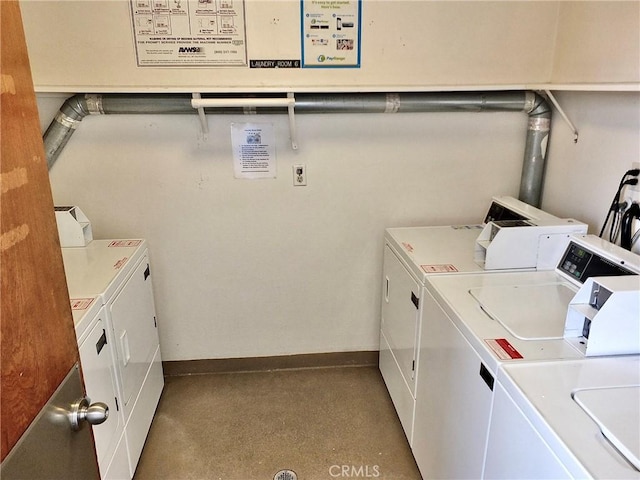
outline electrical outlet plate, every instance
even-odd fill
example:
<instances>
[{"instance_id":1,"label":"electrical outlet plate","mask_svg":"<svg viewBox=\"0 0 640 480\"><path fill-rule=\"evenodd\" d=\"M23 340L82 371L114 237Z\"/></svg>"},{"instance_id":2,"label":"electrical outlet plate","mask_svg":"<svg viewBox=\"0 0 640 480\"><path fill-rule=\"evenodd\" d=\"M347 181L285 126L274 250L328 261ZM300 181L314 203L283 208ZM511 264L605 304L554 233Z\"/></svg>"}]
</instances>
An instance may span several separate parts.
<instances>
[{"instance_id":1,"label":"electrical outlet plate","mask_svg":"<svg viewBox=\"0 0 640 480\"><path fill-rule=\"evenodd\" d=\"M293 178L293 186L307 186L307 175L306 166L303 164L296 164L292 166Z\"/></svg>"}]
</instances>

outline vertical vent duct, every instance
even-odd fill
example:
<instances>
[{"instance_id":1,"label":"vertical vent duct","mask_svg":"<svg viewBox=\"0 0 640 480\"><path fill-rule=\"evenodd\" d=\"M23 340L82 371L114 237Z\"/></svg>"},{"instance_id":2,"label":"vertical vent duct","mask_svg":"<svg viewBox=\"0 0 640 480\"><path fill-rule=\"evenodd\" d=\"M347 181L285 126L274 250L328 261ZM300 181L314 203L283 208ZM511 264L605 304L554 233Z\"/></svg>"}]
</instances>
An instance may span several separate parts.
<instances>
[{"instance_id":1,"label":"vertical vent duct","mask_svg":"<svg viewBox=\"0 0 640 480\"><path fill-rule=\"evenodd\" d=\"M300 93L295 95L295 110L297 114L380 113L456 112L523 112L529 116L519 195L520 200L537 207L540 205L552 109L543 97L533 92L517 92L461 92L441 93L433 92L383 93ZM84 95L78 94L66 100L43 136L49 169L53 166L62 150L84 117L88 115L133 114L194 114L198 112L191 106L191 95L144 95L124 94ZM207 108L206 113L219 114L228 113L241 114L246 113L242 107L227 108ZM254 112L260 114L287 114L287 109L279 107L257 107Z\"/></svg>"}]
</instances>

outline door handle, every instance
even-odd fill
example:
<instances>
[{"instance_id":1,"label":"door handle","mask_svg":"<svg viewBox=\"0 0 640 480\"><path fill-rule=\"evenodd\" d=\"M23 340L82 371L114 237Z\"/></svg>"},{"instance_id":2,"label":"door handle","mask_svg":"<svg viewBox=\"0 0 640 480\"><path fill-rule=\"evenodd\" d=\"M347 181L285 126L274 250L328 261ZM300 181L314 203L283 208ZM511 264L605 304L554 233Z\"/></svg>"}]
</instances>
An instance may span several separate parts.
<instances>
[{"instance_id":1,"label":"door handle","mask_svg":"<svg viewBox=\"0 0 640 480\"><path fill-rule=\"evenodd\" d=\"M123 366L125 367L128 365L130 358L130 352L127 332L125 329L120 336L120 340Z\"/></svg>"},{"instance_id":2,"label":"door handle","mask_svg":"<svg viewBox=\"0 0 640 480\"><path fill-rule=\"evenodd\" d=\"M109 415L109 406L102 402L97 402L90 405L90 400L86 397L82 397L71 405L68 415L72 430L76 431L80 430L82 422L85 421L92 425L98 425L104 423L107 419Z\"/></svg>"},{"instance_id":3,"label":"door handle","mask_svg":"<svg viewBox=\"0 0 640 480\"><path fill-rule=\"evenodd\" d=\"M386 279L385 286L385 292L384 296L386 304L387 303L389 303L390 285L390 281L388 276L385 276L385 281Z\"/></svg>"}]
</instances>

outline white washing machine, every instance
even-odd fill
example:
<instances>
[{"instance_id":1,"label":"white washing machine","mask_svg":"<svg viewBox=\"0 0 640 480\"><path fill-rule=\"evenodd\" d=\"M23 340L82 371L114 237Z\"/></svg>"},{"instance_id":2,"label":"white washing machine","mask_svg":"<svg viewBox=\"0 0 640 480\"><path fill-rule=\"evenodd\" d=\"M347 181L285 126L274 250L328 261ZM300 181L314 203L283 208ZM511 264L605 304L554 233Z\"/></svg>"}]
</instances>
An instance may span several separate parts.
<instances>
[{"instance_id":1,"label":"white washing machine","mask_svg":"<svg viewBox=\"0 0 640 480\"><path fill-rule=\"evenodd\" d=\"M147 246L146 241L139 239L126 240L93 240L84 247L63 248L62 252L70 297L74 299L96 298L95 302L102 307L104 326L107 344L113 359L113 369L117 391L116 410L121 413L124 424L124 438L128 460L128 479L132 478L145 442L164 384Z\"/></svg>"},{"instance_id":2,"label":"white washing machine","mask_svg":"<svg viewBox=\"0 0 640 480\"><path fill-rule=\"evenodd\" d=\"M495 379L499 366L508 363L583 358L583 353L563 338L568 306L583 281L592 276L634 274L640 273L640 257L590 235L572 239L555 271L539 272L510 272L499 275L475 274L452 276L432 276L427 279L423 307L416 389L416 404L412 450L424 478L481 478Z\"/></svg>"},{"instance_id":3,"label":"white washing machine","mask_svg":"<svg viewBox=\"0 0 640 480\"><path fill-rule=\"evenodd\" d=\"M119 407L120 403L116 380L115 365L111 350L108 345L106 314L100 296L92 296L82 298L71 298L71 303L82 371L87 396L90 402L103 402L109 406L109 415L104 423L92 426L100 474L103 480L114 480L126 478L131 474L124 431L124 417Z\"/></svg>"},{"instance_id":4,"label":"white washing machine","mask_svg":"<svg viewBox=\"0 0 640 480\"><path fill-rule=\"evenodd\" d=\"M488 225L492 225L496 222L528 222L526 228L518 224L510 228L502 228L499 236L494 236L493 247L485 245L484 250L490 252L490 259L496 251L497 239L515 232L523 232L530 239L535 239L535 245L528 250L535 258L532 262L522 264L523 254L505 259L518 269L553 269L566 246L569 236L574 233L586 233L588 226L572 219L561 219L510 197L494 197L482 225L392 228L386 229L384 253L379 367L409 442L412 444L414 414L416 399L416 376L421 310L420 300L426 279L431 276L486 272L476 259L476 246L478 237Z\"/></svg>"},{"instance_id":5,"label":"white washing machine","mask_svg":"<svg viewBox=\"0 0 640 480\"><path fill-rule=\"evenodd\" d=\"M483 478L512 480L523 479L640 479L640 355L594 358L586 360L506 365L499 373L490 426Z\"/></svg>"}]
</instances>

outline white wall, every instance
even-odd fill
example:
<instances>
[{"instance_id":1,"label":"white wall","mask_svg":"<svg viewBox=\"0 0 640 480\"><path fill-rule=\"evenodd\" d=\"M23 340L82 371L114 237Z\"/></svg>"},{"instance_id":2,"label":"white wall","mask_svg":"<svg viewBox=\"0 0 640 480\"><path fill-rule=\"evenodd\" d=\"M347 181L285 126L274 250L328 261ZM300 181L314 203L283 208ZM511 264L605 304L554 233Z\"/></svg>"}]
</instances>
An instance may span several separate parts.
<instances>
[{"instance_id":1,"label":"white wall","mask_svg":"<svg viewBox=\"0 0 640 480\"><path fill-rule=\"evenodd\" d=\"M329 115L297 116L300 151L291 151L285 116L210 116L211 138L202 141L196 116L87 116L50 173L56 204L78 204L92 220L96 238L143 237L149 239L154 270L154 281L163 355L166 360L236 357L377 349L378 343L381 256L383 229L389 226L475 222L480 220L492 194L517 195L527 116L518 113L467 114ZM640 93L586 93L564 92L556 97L580 132L578 144L559 114L554 117L542 207L554 214L573 217L590 224L590 232L598 232L621 175L640 157ZM278 178L274 180L234 180L229 136L231 122L273 122L277 133ZM60 103L60 97L39 96L43 127L47 124ZM309 186L292 187L291 164L307 164Z\"/></svg>"},{"instance_id":2,"label":"white wall","mask_svg":"<svg viewBox=\"0 0 640 480\"><path fill-rule=\"evenodd\" d=\"M298 115L299 151L290 150L286 116L210 116L211 138L202 141L196 116L87 116L50 173L56 204L78 204L92 220L95 238L146 237L150 243L163 358L169 360L255 356L377 349L383 228L390 226L479 222L493 193L517 195L527 116L515 113L355 115ZM591 224L591 232L597 232L622 174L640 157L640 93L580 93L564 92L557 98L581 133L578 144L558 114L554 117L542 207L554 214L573 217ZM229 137L231 122L273 122L277 133L278 178L274 180L234 180ZM308 187L292 187L291 164L306 163L308 171ZM60 103L60 98L39 96L44 126Z\"/></svg>"},{"instance_id":3,"label":"white wall","mask_svg":"<svg viewBox=\"0 0 640 480\"><path fill-rule=\"evenodd\" d=\"M572 216L589 224L591 234L599 232L622 175L632 167L632 162L640 162L640 93L629 92L615 93L562 92L557 95L558 102L579 131L579 142L574 144L572 132L557 113L553 119L542 207L562 216Z\"/></svg>"},{"instance_id":4,"label":"white wall","mask_svg":"<svg viewBox=\"0 0 640 480\"><path fill-rule=\"evenodd\" d=\"M622 84L627 83L633 84L636 91L640 77L640 3L636 0L619 2L607 1L560 1L551 82L555 84L612 83Z\"/></svg>"},{"instance_id":5,"label":"white wall","mask_svg":"<svg viewBox=\"0 0 640 480\"><path fill-rule=\"evenodd\" d=\"M165 360L235 357L378 349L381 264L384 228L390 226L480 222L493 194L517 195L528 117L519 113L444 113L434 114L364 115L298 115L299 150L290 150L287 116L210 116L210 139L202 141L196 116L116 116L86 117L50 172L55 203L79 205L92 221L95 238L146 237L150 244L162 350ZM274 180L239 180L233 178L229 124L248 121L274 123L277 134L278 177ZM306 163L308 172L308 187L292 187L291 164ZM39 97L42 116L50 118L60 99Z\"/></svg>"}]
</instances>

